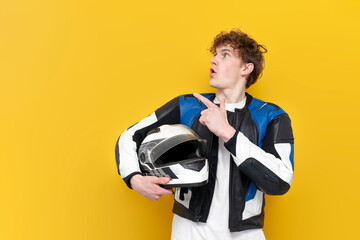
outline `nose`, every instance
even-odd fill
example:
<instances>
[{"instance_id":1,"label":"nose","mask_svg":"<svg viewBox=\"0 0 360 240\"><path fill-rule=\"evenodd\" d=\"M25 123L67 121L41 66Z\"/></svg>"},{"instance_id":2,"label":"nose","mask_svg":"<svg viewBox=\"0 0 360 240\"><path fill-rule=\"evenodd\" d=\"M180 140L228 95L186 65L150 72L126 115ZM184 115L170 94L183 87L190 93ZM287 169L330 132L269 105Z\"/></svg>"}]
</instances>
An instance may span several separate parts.
<instances>
[{"instance_id":1,"label":"nose","mask_svg":"<svg viewBox=\"0 0 360 240\"><path fill-rule=\"evenodd\" d=\"M216 56L214 56L210 61L212 65L217 65L217 63Z\"/></svg>"}]
</instances>

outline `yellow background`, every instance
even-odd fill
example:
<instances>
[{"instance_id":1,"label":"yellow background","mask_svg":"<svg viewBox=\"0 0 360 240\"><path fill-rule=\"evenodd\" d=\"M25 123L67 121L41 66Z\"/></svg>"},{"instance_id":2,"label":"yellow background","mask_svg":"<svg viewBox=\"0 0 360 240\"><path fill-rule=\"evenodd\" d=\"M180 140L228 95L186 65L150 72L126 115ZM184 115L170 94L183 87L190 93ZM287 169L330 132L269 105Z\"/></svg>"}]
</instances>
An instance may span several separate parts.
<instances>
[{"instance_id":1,"label":"yellow background","mask_svg":"<svg viewBox=\"0 0 360 240\"><path fill-rule=\"evenodd\" d=\"M126 187L116 169L114 150L116 139L126 128L149 114L158 107L179 94L214 91L208 85L211 54L207 51L214 36L221 31L238 27L267 47L266 64L263 77L248 92L256 97L278 104L288 112L292 120L295 137L295 173L292 187L286 195L278 197L267 196L265 232L268 240L293 239L358 239L359 193L359 74L359 0L248 1L130 1L50 0L0 0L0 193L0 239L170 239L172 196L165 196L156 203L146 199Z\"/></svg>"}]
</instances>

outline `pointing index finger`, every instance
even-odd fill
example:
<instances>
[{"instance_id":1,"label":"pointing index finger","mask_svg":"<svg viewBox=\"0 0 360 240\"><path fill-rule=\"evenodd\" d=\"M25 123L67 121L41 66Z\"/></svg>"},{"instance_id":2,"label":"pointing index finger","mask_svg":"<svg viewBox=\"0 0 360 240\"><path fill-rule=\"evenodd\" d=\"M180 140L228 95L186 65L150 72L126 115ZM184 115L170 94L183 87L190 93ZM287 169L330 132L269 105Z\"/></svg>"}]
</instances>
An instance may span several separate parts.
<instances>
[{"instance_id":1,"label":"pointing index finger","mask_svg":"<svg viewBox=\"0 0 360 240\"><path fill-rule=\"evenodd\" d=\"M207 106L208 108L217 107L215 104L208 99L197 93L192 94L195 96L193 97L195 97Z\"/></svg>"}]
</instances>

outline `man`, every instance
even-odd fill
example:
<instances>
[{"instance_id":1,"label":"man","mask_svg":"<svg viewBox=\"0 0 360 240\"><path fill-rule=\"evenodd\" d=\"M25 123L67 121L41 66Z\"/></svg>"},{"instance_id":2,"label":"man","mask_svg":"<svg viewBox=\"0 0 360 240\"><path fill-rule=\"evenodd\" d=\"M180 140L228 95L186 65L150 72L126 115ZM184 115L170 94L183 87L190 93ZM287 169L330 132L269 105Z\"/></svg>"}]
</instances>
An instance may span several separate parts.
<instances>
[{"instance_id":1,"label":"man","mask_svg":"<svg viewBox=\"0 0 360 240\"><path fill-rule=\"evenodd\" d=\"M292 181L293 171L293 136L289 117L280 107L254 98L245 92L258 78L262 71L264 62L263 53L266 49L240 30L234 30L228 33L222 32L215 37L211 50L214 56L211 60L210 77L210 86L216 89L216 94L203 94L183 95L175 98L135 125L125 131L120 137L116 146L116 153L119 172L128 186L149 199L156 200L164 194L172 195L172 190L162 188L158 185L167 183L170 179L141 175L136 153L147 132L161 125L181 123L192 128L203 138L207 140L207 157L209 161L209 177L208 184L202 187L184 188L176 188L173 211L174 215L172 230L172 239L265 239L262 229L264 218L264 194L279 195L287 192Z\"/></svg>"}]
</instances>

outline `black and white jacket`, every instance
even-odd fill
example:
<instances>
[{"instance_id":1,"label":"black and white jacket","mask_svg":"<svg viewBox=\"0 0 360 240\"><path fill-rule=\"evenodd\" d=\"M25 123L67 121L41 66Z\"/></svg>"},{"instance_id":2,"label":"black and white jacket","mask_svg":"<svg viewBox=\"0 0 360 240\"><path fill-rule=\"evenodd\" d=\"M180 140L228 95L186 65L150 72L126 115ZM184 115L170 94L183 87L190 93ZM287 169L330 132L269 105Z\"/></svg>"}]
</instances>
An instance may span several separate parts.
<instances>
[{"instance_id":1,"label":"black and white jacket","mask_svg":"<svg viewBox=\"0 0 360 240\"><path fill-rule=\"evenodd\" d=\"M235 112L227 112L229 123L236 129L236 133L225 145L231 156L230 172L229 203L229 231L240 231L249 229L262 228L264 220L264 209L265 203L264 194L279 195L286 193L289 189L293 176L294 164L293 160L294 146L294 140L289 116L282 109L276 105L262 101L248 94L244 109L235 109ZM186 188L176 188L173 212L192 221L206 222L208 216L214 190L218 157L218 138L199 122L200 113L206 107L192 95L182 95L172 100L141 121L127 129L119 138L116 145L116 161L119 173L127 185L131 189L130 178L136 174L141 174L137 154L140 144L150 130L165 124L183 124L192 128L203 138L207 140L207 157L209 161L209 180L207 185L200 187ZM216 96L211 93L202 95L212 101Z\"/></svg>"}]
</instances>

